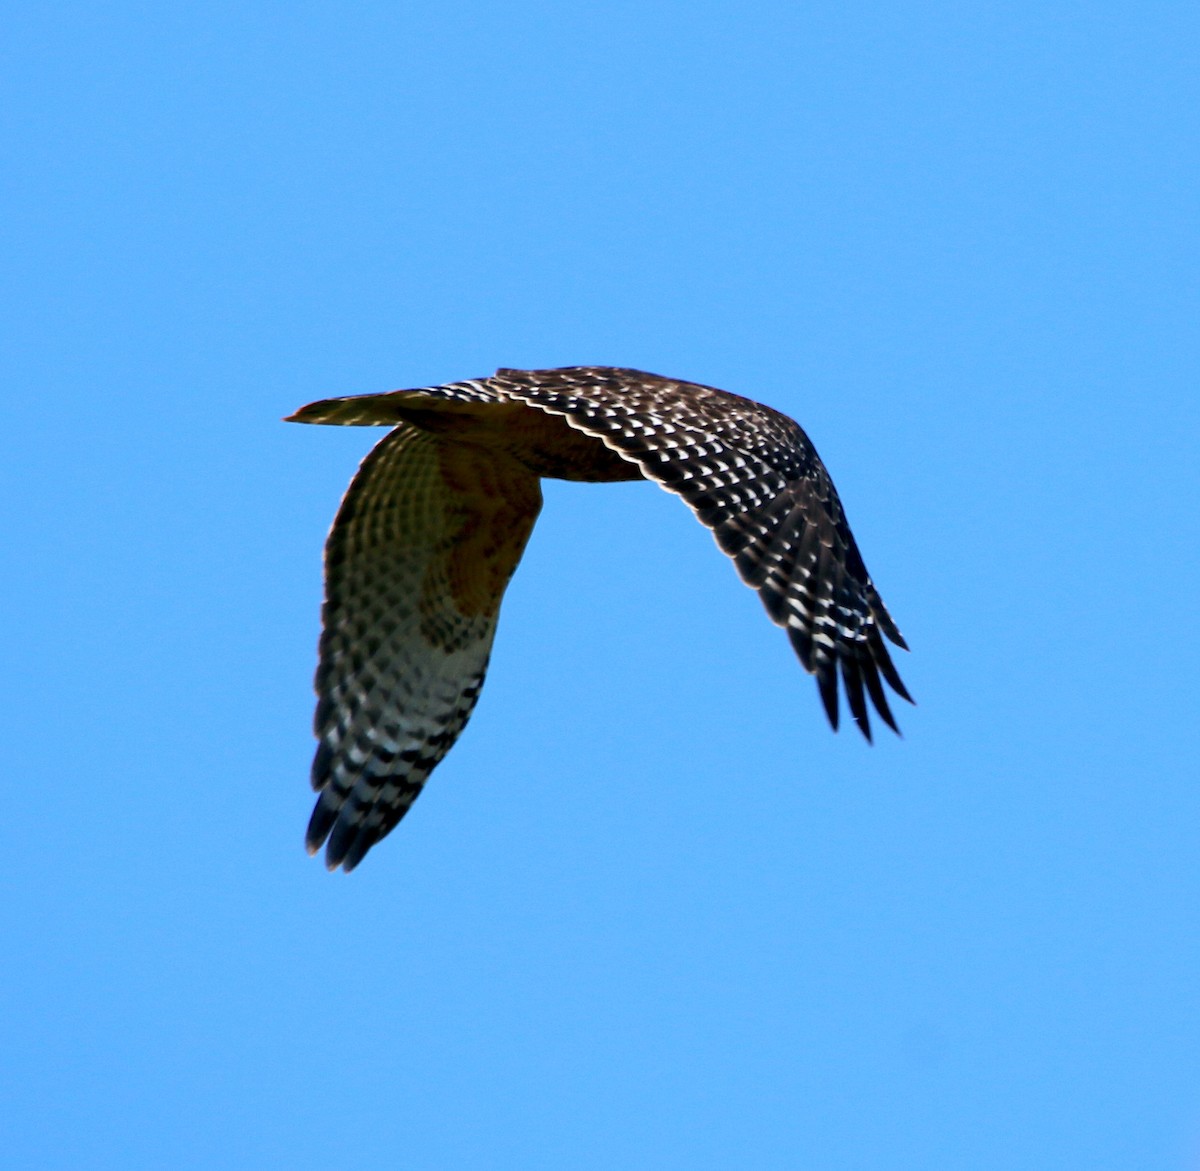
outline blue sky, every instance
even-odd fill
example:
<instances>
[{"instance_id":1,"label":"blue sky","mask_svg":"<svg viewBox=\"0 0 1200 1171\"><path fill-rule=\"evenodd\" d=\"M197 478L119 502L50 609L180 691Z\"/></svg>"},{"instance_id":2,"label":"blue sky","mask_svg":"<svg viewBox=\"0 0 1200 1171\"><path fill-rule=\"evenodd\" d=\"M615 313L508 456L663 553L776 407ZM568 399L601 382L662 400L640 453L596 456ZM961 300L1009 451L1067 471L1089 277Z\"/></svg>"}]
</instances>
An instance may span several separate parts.
<instances>
[{"instance_id":1,"label":"blue sky","mask_svg":"<svg viewBox=\"0 0 1200 1171\"><path fill-rule=\"evenodd\" d=\"M712 1168L1200 1168L1200 811L1196 763L1198 694L1196 9L1183 3L406 4L10 4L3 50L3 507L9 776L0 976L0 1143L19 1167ZM797 417L831 468L874 577L913 650L899 665L920 706L900 712L905 738L832 735L787 643L684 507L650 485L547 485L547 505L506 601L489 681L473 723L404 824L348 879L303 854L322 541L342 490L377 431L285 426L279 418L312 399L484 375L496 367L582 363L632 365L749 394Z\"/></svg>"}]
</instances>

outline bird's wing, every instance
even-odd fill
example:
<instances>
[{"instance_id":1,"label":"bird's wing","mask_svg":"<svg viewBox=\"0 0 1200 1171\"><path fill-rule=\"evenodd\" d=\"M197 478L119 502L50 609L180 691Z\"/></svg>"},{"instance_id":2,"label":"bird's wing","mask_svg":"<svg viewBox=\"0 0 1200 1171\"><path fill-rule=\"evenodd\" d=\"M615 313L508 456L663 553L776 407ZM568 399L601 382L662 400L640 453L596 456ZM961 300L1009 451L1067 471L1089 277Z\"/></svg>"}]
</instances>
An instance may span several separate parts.
<instances>
[{"instance_id":1,"label":"bird's wing","mask_svg":"<svg viewBox=\"0 0 1200 1171\"><path fill-rule=\"evenodd\" d=\"M312 785L320 794L307 831L307 848L315 853L326 840L326 865L349 870L403 818L434 766L444 757L466 724L482 687L503 592L519 559L542 503L538 479L510 458L469 445L447 443L405 423L388 434L367 456L345 495L326 544L323 625L315 687L318 697L314 728L319 743L312 769ZM343 422L321 417L318 403L295 416L301 421Z\"/></svg>"},{"instance_id":2,"label":"bird's wing","mask_svg":"<svg viewBox=\"0 0 1200 1171\"><path fill-rule=\"evenodd\" d=\"M645 476L681 497L715 536L745 582L757 590L773 622L785 628L803 667L815 676L831 726L838 726L839 671L851 713L864 735L870 739L867 695L886 724L898 731L880 676L904 699L912 701L892 662L883 637L906 648L865 567L832 481L809 439L793 420L754 401L708 387L619 368L585 367L538 371L500 370L487 384L507 395L564 417L574 428L596 437L640 466Z\"/></svg>"}]
</instances>

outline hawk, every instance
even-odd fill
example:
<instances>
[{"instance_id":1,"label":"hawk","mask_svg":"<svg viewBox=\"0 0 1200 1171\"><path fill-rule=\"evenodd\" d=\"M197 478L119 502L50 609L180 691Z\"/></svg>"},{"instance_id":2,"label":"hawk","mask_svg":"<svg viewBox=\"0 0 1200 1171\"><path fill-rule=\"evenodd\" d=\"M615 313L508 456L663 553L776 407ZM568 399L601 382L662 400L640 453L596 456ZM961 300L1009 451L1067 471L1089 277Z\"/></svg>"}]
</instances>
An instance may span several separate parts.
<instances>
[{"instance_id":1,"label":"hawk","mask_svg":"<svg viewBox=\"0 0 1200 1171\"><path fill-rule=\"evenodd\" d=\"M684 499L787 635L804 669L814 676L830 724L838 729L839 677L850 713L865 738L871 738L867 698L886 725L898 731L882 682L911 703L884 640L908 649L867 572L832 481L809 439L793 419L757 402L704 385L623 368L574 367L543 370L500 369L490 377L431 387L324 400L302 407L288 422L392 427L366 457L345 494L327 541L314 732L318 741L310 779L319 795L306 834L310 854L325 844L327 867L349 871L398 824L465 726L481 691L503 595L541 507L540 477L592 482L650 480Z\"/></svg>"}]
</instances>

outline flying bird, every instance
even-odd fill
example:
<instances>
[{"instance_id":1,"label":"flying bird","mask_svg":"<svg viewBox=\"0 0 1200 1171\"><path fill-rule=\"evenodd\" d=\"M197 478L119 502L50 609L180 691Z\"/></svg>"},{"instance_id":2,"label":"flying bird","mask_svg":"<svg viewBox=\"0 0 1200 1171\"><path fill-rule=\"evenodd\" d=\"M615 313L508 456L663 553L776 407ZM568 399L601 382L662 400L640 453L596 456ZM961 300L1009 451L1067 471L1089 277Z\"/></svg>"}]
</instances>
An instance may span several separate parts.
<instances>
[{"instance_id":1,"label":"flying bird","mask_svg":"<svg viewBox=\"0 0 1200 1171\"><path fill-rule=\"evenodd\" d=\"M543 370L498 369L496 375L439 386L323 400L303 407L288 422L393 427L366 457L343 498L327 541L314 729L318 744L310 776L317 800L305 838L310 854L326 844L326 865L350 871L400 821L466 724L481 691L503 595L542 505L540 477L592 482L650 480L682 498L759 595L772 621L785 629L804 670L814 675L829 722L838 729L840 677L850 715L869 741L868 699L886 725L898 732L882 682L911 703L884 640L908 649L867 572L831 479L808 437L792 419L757 402L704 385L623 368L573 367Z\"/></svg>"}]
</instances>

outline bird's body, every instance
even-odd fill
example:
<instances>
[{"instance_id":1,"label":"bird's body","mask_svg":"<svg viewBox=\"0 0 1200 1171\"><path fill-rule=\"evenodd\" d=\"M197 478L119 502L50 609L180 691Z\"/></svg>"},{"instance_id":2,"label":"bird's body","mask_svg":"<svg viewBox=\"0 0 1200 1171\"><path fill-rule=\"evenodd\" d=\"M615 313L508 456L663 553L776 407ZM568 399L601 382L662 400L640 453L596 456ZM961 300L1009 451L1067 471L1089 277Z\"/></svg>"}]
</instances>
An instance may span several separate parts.
<instances>
[{"instance_id":1,"label":"bird's body","mask_svg":"<svg viewBox=\"0 0 1200 1171\"><path fill-rule=\"evenodd\" d=\"M908 700L883 639L905 645L867 574L828 473L797 423L762 404L714 388L620 368L580 367L537 371L499 370L495 376L443 386L327 400L303 407L290 421L395 427L366 458L348 489L328 539L315 732L319 741L311 778L319 796L306 838L313 853L327 840L326 864L350 870L399 821L466 724L482 686L501 600L541 506L540 477L599 482L650 479L683 498L760 595L772 620L785 627L804 668L815 675L830 722L837 728L839 669L852 717L869 739L866 695L887 724L896 728L879 677Z\"/></svg>"}]
</instances>

